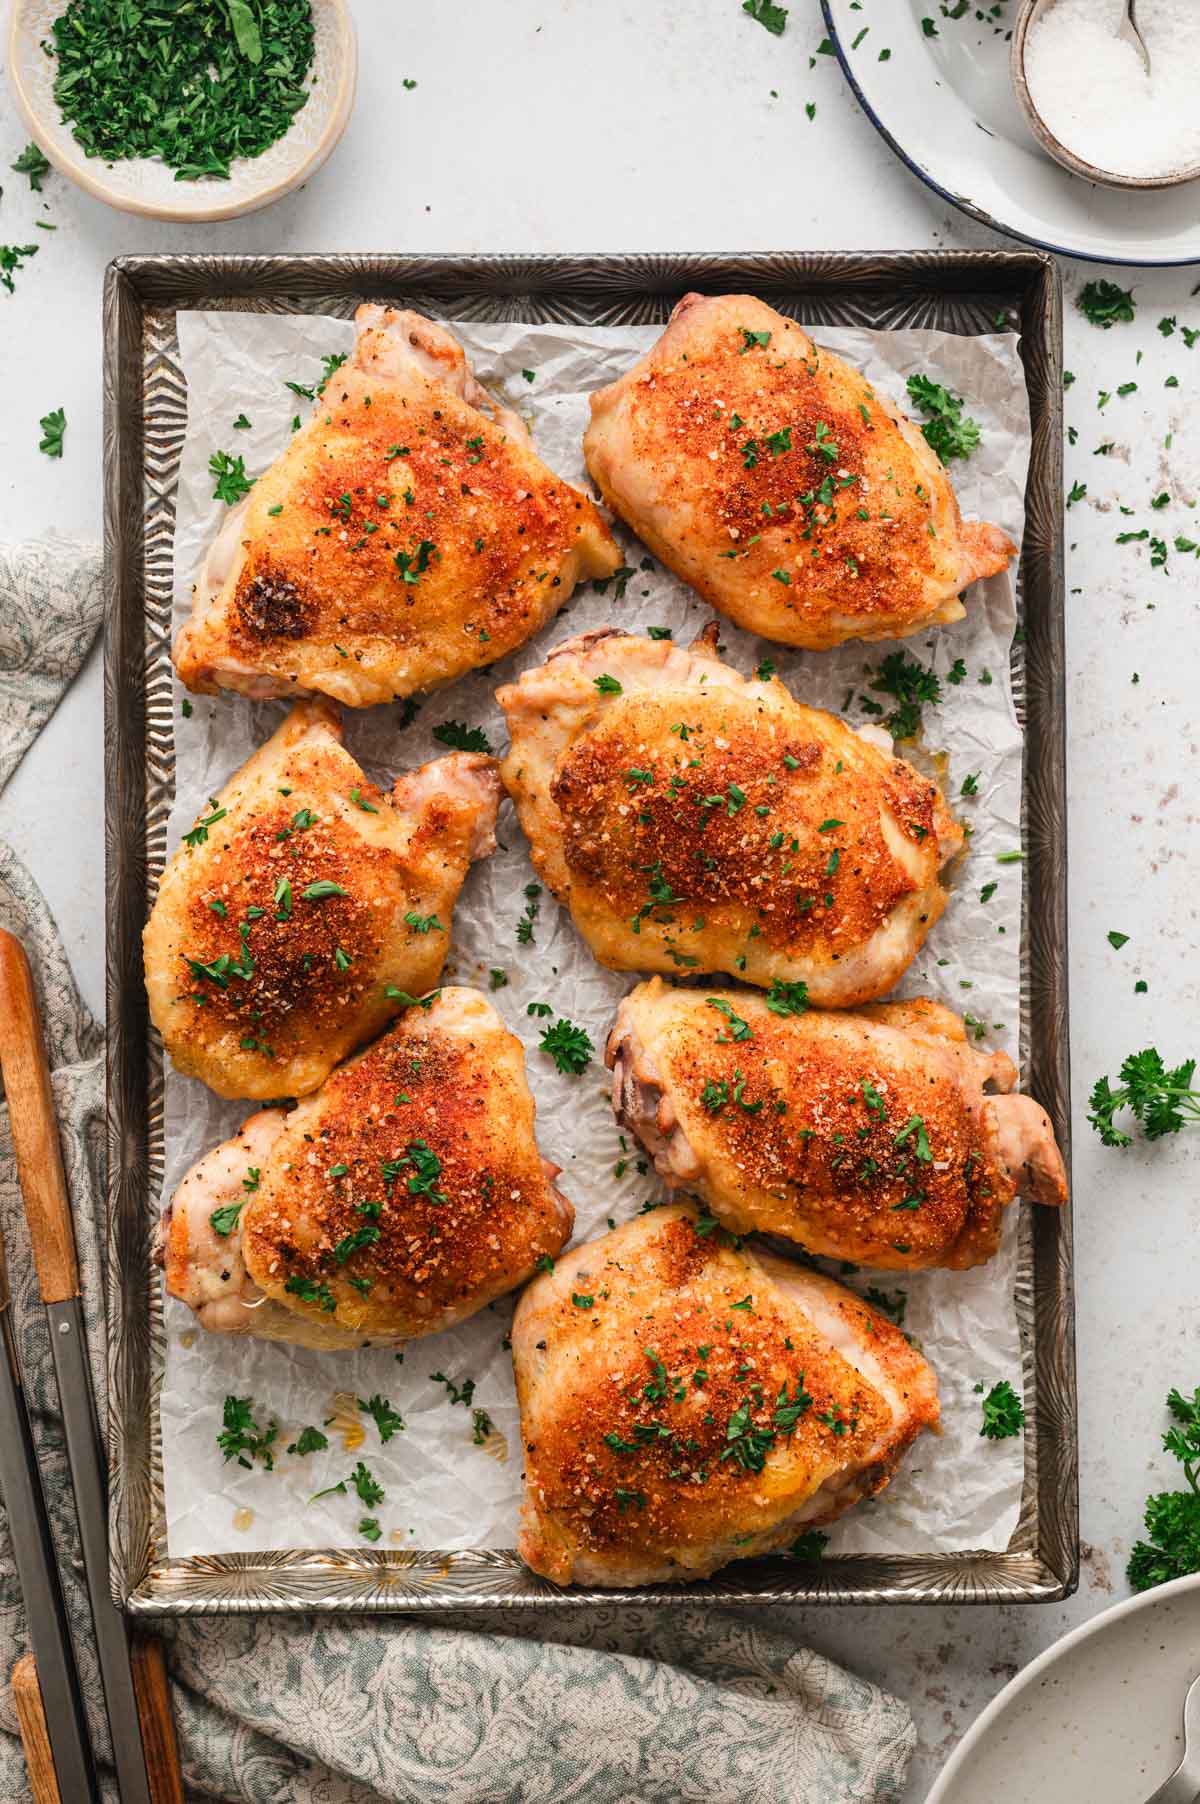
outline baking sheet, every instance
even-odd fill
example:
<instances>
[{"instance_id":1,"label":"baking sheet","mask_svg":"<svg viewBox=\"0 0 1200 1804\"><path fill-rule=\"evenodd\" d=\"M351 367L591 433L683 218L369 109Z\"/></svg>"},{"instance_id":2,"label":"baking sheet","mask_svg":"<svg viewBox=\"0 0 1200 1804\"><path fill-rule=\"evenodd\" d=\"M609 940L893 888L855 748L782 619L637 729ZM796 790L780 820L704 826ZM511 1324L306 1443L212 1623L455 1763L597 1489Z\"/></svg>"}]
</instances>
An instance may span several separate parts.
<instances>
[{"instance_id":1,"label":"baking sheet","mask_svg":"<svg viewBox=\"0 0 1200 1804\"><path fill-rule=\"evenodd\" d=\"M203 1334L183 1306L167 1299L167 1356L159 1410L170 1556L359 1544L355 1495L310 1500L364 1458L385 1489L382 1546L446 1550L513 1545L521 1482L516 1409L505 1339L511 1299L452 1331L409 1345L401 1362L392 1351L322 1354ZM979 773L978 795L957 805L973 829L969 855L955 871L956 897L898 993L932 993L986 1025L986 1043L1018 1053L1021 867L995 858L1019 845L1021 743L1007 673L1016 612L1010 576L974 587L966 620L905 643L904 649L944 677L959 657L968 677L927 710L919 760L945 754L948 792L956 797L966 773ZM832 1527L830 1552L919 1553L1006 1548L1017 1519L1023 1468L1022 1442L980 1440L978 1386L1020 1377L1021 1353L1013 1301L1016 1214L1011 1210L1002 1253L977 1273L855 1274L849 1282L907 1292L906 1328L923 1347L941 1379L944 1436L921 1442L884 1495ZM542 1151L562 1165L580 1239L591 1237L661 1192L617 1134L599 1059L578 1080L559 1075L537 1045L542 1027L525 1010L544 1001L586 1029L599 1052L618 998L633 980L596 967L563 911L543 892L533 948L519 947L514 935L533 873L510 806L501 813L501 852L471 873L457 909L445 981L482 982L497 967L510 979L492 998L526 1046ZM286 445L299 402L284 384L319 381L322 355L351 349L353 327L330 317L181 312L177 317L181 364L188 383L188 425L178 487L175 547L175 622L186 616L194 572L224 510L212 497L207 460L217 448L243 455L253 476ZM963 394L984 432L978 452L952 472L965 511L994 520L1020 543L1030 434L1023 374L1013 334L965 337L914 328L891 332L822 328L815 335L900 400L906 375L920 370ZM710 619L710 611L618 528L632 574L623 597L586 588L535 640L501 664L425 699L407 729L399 705L346 715L348 747L378 779L441 753L430 729L450 716L482 726L497 749L505 737L492 692L569 634L597 625L670 626L683 644ZM539 450L554 469L583 482L580 446L590 390L620 373L659 328L460 324L456 329L483 380L529 416ZM190 719L176 713L177 792L167 839L173 848L203 802L278 724L283 705L196 697ZM788 652L721 623L727 658L746 671L766 654L802 700L846 710L859 723L871 675L891 646L851 645L825 655ZM330 1450L304 1459L282 1456L271 1474L223 1464L215 1442L227 1394L253 1397L258 1420L277 1419L283 1449L303 1424L329 1424ZM165 1196L192 1161L235 1128L244 1112L167 1068ZM385 1395L407 1424L385 1447L352 1398ZM456 1404L434 1373L476 1385L470 1405ZM475 1444L472 1408L486 1409L496 1431ZM986 906L980 888L998 883Z\"/></svg>"}]
</instances>

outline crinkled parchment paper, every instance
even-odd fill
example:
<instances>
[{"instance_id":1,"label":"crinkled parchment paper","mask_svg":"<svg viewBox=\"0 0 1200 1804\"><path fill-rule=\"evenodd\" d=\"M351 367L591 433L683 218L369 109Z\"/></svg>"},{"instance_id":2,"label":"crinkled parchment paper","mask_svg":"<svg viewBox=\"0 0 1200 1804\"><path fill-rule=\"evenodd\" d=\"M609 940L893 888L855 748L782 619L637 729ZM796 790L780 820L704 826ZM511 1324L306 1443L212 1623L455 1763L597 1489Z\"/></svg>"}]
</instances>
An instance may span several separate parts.
<instances>
[{"instance_id":1,"label":"crinkled parchment paper","mask_svg":"<svg viewBox=\"0 0 1200 1804\"><path fill-rule=\"evenodd\" d=\"M382 1545L444 1550L514 1545L522 1464L507 1335L511 1298L453 1330L392 1351L323 1354L203 1333L183 1305L167 1299L168 1354L160 1404L170 1554L174 1556L357 1544L362 1507L353 1493L309 1501L364 1459L385 1489ZM509 978L492 999L525 1046L542 1152L560 1164L581 1239L629 1217L660 1189L615 1128L600 1053L618 999L634 980L600 969L548 892L542 894L533 947L515 940L532 866L510 805L503 805L498 854L472 871L455 914L446 980L487 986L493 966ZM906 642L905 649L945 677L959 657L968 674L925 713L921 755L940 755L950 798L977 772L978 794L955 804L974 830L952 902L901 990L933 994L986 1024L986 1042L1017 1054L1021 867L995 858L1019 845L1021 746L1007 672L1016 611L1008 576L974 587L964 621ZM972 1273L853 1274L849 1282L907 1292L906 1325L940 1377L945 1434L923 1438L886 1492L833 1527L830 1552L915 1552L1005 1548L1018 1518L1024 1444L981 1440L978 1386L1021 1375L1014 1302L1015 1208L999 1256ZM194 312L177 318L190 415L179 484L175 549L176 621L186 616L194 573L223 513L206 466L215 449L243 455L250 474L260 473L288 442L294 414L309 410L284 384L319 381L321 355L352 349L352 325L331 318ZM962 394L984 430L979 450L951 472L966 513L998 522L1019 544L1030 439L1027 402L1015 336L819 329L817 338L861 367L879 388L903 401L905 376L923 371ZM710 610L618 528L632 574L622 597L585 588L537 638L503 663L427 698L404 730L399 705L346 713L347 746L379 782L442 751L430 730L450 716L482 727L498 750L506 735L492 692L569 635L610 622L637 631L659 623L685 644L709 621ZM657 335L657 329L465 324L456 328L481 379L530 417L538 449L551 468L580 483L588 391L618 376ZM191 717L176 716L177 790L167 843L176 846L203 803L275 728L284 705L196 697ZM722 626L727 658L746 672L767 654L800 699L868 720L859 700L889 645L804 655ZM303 1459L282 1453L272 1474L223 1463L216 1442L225 1395L252 1396L257 1420L278 1419L282 1451L301 1426L334 1417L329 1450ZM234 1130L248 1111L167 1070L165 1195L194 1160ZM580 1079L560 1075L538 1045L541 1027L526 1005L543 1001L588 1031L598 1056ZM384 1395L407 1424L387 1445L347 1399ZM486 1410L497 1432L475 1445L471 1411L431 1374L475 1382L473 1406Z\"/></svg>"}]
</instances>

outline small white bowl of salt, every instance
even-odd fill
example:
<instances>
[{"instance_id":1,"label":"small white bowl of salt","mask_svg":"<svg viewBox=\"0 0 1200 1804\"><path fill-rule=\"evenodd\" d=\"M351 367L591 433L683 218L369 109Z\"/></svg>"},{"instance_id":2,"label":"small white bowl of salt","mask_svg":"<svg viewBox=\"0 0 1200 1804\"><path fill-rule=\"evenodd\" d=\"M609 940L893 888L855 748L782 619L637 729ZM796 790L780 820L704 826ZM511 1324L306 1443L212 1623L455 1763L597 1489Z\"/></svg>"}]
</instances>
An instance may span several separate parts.
<instances>
[{"instance_id":1,"label":"small white bowl of salt","mask_svg":"<svg viewBox=\"0 0 1200 1804\"><path fill-rule=\"evenodd\" d=\"M1094 182L1116 188L1151 189L1177 185L1200 177L1200 105L1196 96L1200 73L1200 0L1136 0L1136 27L1149 58L1149 72L1135 43L1121 31L1130 10L1126 0L1027 0L1012 32L1011 65L1016 97L1038 142L1058 163Z\"/></svg>"}]
</instances>

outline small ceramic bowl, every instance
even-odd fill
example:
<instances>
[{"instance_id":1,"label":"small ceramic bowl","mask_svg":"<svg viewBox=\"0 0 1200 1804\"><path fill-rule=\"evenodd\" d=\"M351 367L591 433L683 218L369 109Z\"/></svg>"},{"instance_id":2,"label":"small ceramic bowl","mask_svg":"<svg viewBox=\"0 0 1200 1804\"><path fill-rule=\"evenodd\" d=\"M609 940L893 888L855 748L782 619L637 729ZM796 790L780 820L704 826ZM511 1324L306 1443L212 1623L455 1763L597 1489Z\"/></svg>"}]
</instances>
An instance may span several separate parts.
<instances>
[{"instance_id":1,"label":"small ceramic bowl","mask_svg":"<svg viewBox=\"0 0 1200 1804\"><path fill-rule=\"evenodd\" d=\"M1025 0L1013 30L1010 51L1010 67L1016 98L1031 131L1044 150L1062 166L1092 182L1112 188L1152 190L1178 186L1200 177L1200 166L1163 175L1135 176L1104 170L1079 157L1062 143L1048 128L1035 107L1025 76L1025 47L1029 30L1056 0Z\"/></svg>"},{"instance_id":2,"label":"small ceramic bowl","mask_svg":"<svg viewBox=\"0 0 1200 1804\"><path fill-rule=\"evenodd\" d=\"M128 159L111 163L86 155L63 119L53 93L57 62L40 48L54 20L65 10L66 0L13 0L9 39L10 76L17 103L30 134L52 164L87 193L122 211L162 220L197 222L226 220L264 207L298 187L324 164L345 130L354 102L357 67L356 36L346 0L312 0L316 44L309 97L284 136L258 156L233 162L229 180L175 181L173 170L154 158Z\"/></svg>"}]
</instances>

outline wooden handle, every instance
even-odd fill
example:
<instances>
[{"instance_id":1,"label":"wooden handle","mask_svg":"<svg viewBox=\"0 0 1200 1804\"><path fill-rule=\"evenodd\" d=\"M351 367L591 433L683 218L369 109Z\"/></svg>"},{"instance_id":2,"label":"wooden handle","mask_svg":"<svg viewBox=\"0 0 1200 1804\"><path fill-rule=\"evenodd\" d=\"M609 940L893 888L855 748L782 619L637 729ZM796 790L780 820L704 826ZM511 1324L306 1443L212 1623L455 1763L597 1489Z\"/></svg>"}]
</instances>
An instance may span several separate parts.
<instances>
[{"instance_id":1,"label":"wooden handle","mask_svg":"<svg viewBox=\"0 0 1200 1804\"><path fill-rule=\"evenodd\" d=\"M4 1081L19 1180L43 1302L60 1302L79 1294L79 1282L74 1236L45 1048L29 964L22 947L14 936L0 928L0 1073Z\"/></svg>"},{"instance_id":2,"label":"wooden handle","mask_svg":"<svg viewBox=\"0 0 1200 1804\"><path fill-rule=\"evenodd\" d=\"M130 1656L152 1804L185 1804L182 1776L163 1645L160 1640L136 1634L131 1639Z\"/></svg>"},{"instance_id":3,"label":"wooden handle","mask_svg":"<svg viewBox=\"0 0 1200 1804\"><path fill-rule=\"evenodd\" d=\"M44 1707L34 1656L28 1652L16 1661L11 1674L11 1687L28 1774L32 1804L62 1804L54 1766Z\"/></svg>"}]
</instances>

